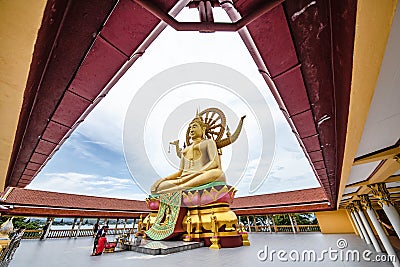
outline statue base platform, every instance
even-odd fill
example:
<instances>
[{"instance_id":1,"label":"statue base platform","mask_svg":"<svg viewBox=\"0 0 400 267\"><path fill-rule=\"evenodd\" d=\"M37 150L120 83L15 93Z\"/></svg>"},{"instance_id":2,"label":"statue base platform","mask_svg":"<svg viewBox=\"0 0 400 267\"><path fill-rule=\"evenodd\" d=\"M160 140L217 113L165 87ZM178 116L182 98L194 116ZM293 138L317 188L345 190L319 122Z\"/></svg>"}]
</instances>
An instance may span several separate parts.
<instances>
[{"instance_id":1,"label":"statue base platform","mask_svg":"<svg viewBox=\"0 0 400 267\"><path fill-rule=\"evenodd\" d=\"M189 242L179 241L159 241L147 240L143 239L140 245L136 246L132 244L125 244L126 250L134 251L145 254L154 255L164 255L184 251L202 247L204 246L204 242L199 242L193 241Z\"/></svg>"},{"instance_id":2,"label":"statue base platform","mask_svg":"<svg viewBox=\"0 0 400 267\"><path fill-rule=\"evenodd\" d=\"M214 249L227 248L250 245L247 233L241 231L236 214L229 207L233 200L236 189L224 183L216 182L182 192L182 197L181 204L173 233L163 240L182 240L188 242L195 241L200 242L204 242L204 245ZM152 211L143 221L138 223L147 230L155 224L160 211L160 199L156 196L152 196L146 200L147 205Z\"/></svg>"},{"instance_id":3,"label":"statue base platform","mask_svg":"<svg viewBox=\"0 0 400 267\"><path fill-rule=\"evenodd\" d=\"M213 204L204 207L192 208L188 208L187 214L182 222L183 228L187 229L183 240L203 241L205 246L215 249L221 248L230 248L244 245L243 242L242 234L239 229L238 222L236 215L227 204ZM190 235L188 232L189 229L188 222L190 222ZM213 223L215 226L213 230ZM215 221L213 222L213 216Z\"/></svg>"}]
</instances>

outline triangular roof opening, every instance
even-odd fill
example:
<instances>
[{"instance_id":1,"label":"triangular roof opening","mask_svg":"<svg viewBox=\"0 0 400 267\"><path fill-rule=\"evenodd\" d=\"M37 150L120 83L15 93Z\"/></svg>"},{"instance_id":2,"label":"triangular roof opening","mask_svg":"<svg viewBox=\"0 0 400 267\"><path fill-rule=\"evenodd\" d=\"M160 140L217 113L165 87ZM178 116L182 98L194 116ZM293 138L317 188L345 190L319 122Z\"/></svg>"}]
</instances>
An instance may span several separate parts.
<instances>
[{"instance_id":1,"label":"triangular roof opening","mask_svg":"<svg viewBox=\"0 0 400 267\"><path fill-rule=\"evenodd\" d=\"M268 175L253 194L261 194L296 190L320 186L308 162L295 137L277 105L245 46L237 33L218 32L214 33L179 32L167 27L139 59L80 125L27 188L91 195L137 199L142 199L147 195L134 184L141 181L132 180L123 156L123 131L125 115L131 101L146 82L161 72L172 67L187 63L200 62L214 63L226 66L240 73L251 80L259 91L263 99L251 99L251 95L242 96L218 86L208 84L198 85L191 84L170 90L159 96L159 101L152 103L152 112L159 112L181 104L197 103L196 98L203 99L202 105L221 103L227 107L239 118L242 114L237 113L256 108L255 105L265 105L257 108L271 109L275 130L259 128L252 128L260 118L253 114L247 114L246 136L241 136L245 140L248 164L244 173L239 172L243 178L234 178L239 196L249 195L249 188L258 166L264 163L259 160L261 153L257 142L263 139L249 139L253 133L269 134L274 133L274 150L271 161L271 168L266 168ZM159 146L152 146L145 156L153 163L158 175L164 176L170 173L172 168L159 152L165 149L166 143ZM147 121L146 127L153 126L146 130L162 131L166 125L157 125L159 117L154 114L136 114L153 120ZM198 18L198 10L185 8L176 19L180 21L192 21ZM221 8L214 8L215 21L226 22L230 20ZM223 163L235 169L236 162L232 162L232 149L223 154ZM230 122L227 114L228 123L232 129L236 126L237 121ZM232 147L240 151L242 147ZM229 183L233 177L227 177ZM194 105L193 112L198 107Z\"/></svg>"}]
</instances>

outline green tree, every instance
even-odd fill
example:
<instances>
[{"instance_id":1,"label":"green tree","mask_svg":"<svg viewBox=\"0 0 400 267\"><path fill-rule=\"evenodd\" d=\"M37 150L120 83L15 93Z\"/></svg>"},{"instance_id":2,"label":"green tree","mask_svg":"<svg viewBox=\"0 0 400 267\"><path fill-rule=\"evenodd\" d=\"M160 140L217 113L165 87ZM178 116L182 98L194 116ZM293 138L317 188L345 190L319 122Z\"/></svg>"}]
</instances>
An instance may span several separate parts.
<instances>
[{"instance_id":1,"label":"green tree","mask_svg":"<svg viewBox=\"0 0 400 267\"><path fill-rule=\"evenodd\" d=\"M36 230L41 228L38 222L34 221L29 221L31 220L24 217L14 217L13 220L13 224L15 229L17 229L21 227L22 226L26 226L24 227L28 230ZM4 223L6 221L11 217L9 216L5 216L0 218L0 224Z\"/></svg>"},{"instance_id":2,"label":"green tree","mask_svg":"<svg viewBox=\"0 0 400 267\"><path fill-rule=\"evenodd\" d=\"M278 225L291 225L290 220L287 214L278 214L274 216L275 224Z\"/></svg>"},{"instance_id":3,"label":"green tree","mask_svg":"<svg viewBox=\"0 0 400 267\"><path fill-rule=\"evenodd\" d=\"M303 213L301 214L297 214L295 215L297 223L300 225L307 225L314 224L318 224L318 222L314 214L315 213Z\"/></svg>"}]
</instances>

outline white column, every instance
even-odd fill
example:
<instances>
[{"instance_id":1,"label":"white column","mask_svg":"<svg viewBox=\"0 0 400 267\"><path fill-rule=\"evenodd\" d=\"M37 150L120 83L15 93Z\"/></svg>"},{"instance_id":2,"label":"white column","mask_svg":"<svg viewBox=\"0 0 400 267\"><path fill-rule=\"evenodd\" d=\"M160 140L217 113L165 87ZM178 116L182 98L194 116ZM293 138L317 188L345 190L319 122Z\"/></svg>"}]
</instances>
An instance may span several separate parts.
<instances>
[{"instance_id":1,"label":"white column","mask_svg":"<svg viewBox=\"0 0 400 267\"><path fill-rule=\"evenodd\" d=\"M274 215L271 216L274 229L274 232L277 233L278 231L277 227L276 227Z\"/></svg>"},{"instance_id":2,"label":"white column","mask_svg":"<svg viewBox=\"0 0 400 267\"><path fill-rule=\"evenodd\" d=\"M400 216L397 210L393 205L391 202L390 198L390 194L386 187L386 183L378 183L374 184L368 185L375 197L379 198L379 204L383 209L385 213L393 227L398 237L400 238Z\"/></svg>"},{"instance_id":3,"label":"white column","mask_svg":"<svg viewBox=\"0 0 400 267\"><path fill-rule=\"evenodd\" d=\"M127 220L127 217L124 221L123 232L125 233L126 226L128 218Z\"/></svg>"},{"instance_id":4,"label":"white column","mask_svg":"<svg viewBox=\"0 0 400 267\"><path fill-rule=\"evenodd\" d=\"M77 231L76 232L74 238L77 238L79 234L80 230L83 220L83 218L80 218L80 219Z\"/></svg>"},{"instance_id":5,"label":"white column","mask_svg":"<svg viewBox=\"0 0 400 267\"><path fill-rule=\"evenodd\" d=\"M395 251L388 238L384 230L379 222L370 202L368 195L361 195L360 197L362 205L366 208L366 212L378 235L388 255L393 255L393 257L395 257L394 261L392 262L394 266L399 267L400 263Z\"/></svg>"},{"instance_id":6,"label":"white column","mask_svg":"<svg viewBox=\"0 0 400 267\"><path fill-rule=\"evenodd\" d=\"M251 232L251 228L250 223L249 216L245 216L247 217L248 227L248 232Z\"/></svg>"},{"instance_id":7,"label":"white column","mask_svg":"<svg viewBox=\"0 0 400 267\"><path fill-rule=\"evenodd\" d=\"M365 239L364 238L361 231L360 226L358 224L358 222L357 222L353 211L350 211L350 214L353 221L357 229L359 235L361 239Z\"/></svg>"},{"instance_id":8,"label":"white column","mask_svg":"<svg viewBox=\"0 0 400 267\"><path fill-rule=\"evenodd\" d=\"M384 230L381 225L378 221L376 215L374 211L370 209L366 209L367 213L382 243L388 255L394 255L395 257L395 262L393 262L394 267L395 266L400 266L399 260L397 257L396 253L387 236Z\"/></svg>"},{"instance_id":9,"label":"white column","mask_svg":"<svg viewBox=\"0 0 400 267\"><path fill-rule=\"evenodd\" d=\"M371 242L367 234L363 224L359 215L357 212L354 212L354 217L355 215L356 220L358 223L362 233L365 241L367 244L371 244Z\"/></svg>"},{"instance_id":10,"label":"white column","mask_svg":"<svg viewBox=\"0 0 400 267\"><path fill-rule=\"evenodd\" d=\"M267 229L268 232L272 233L271 227L270 224L270 220L269 215L266 215L266 220L268 228Z\"/></svg>"},{"instance_id":11,"label":"white column","mask_svg":"<svg viewBox=\"0 0 400 267\"><path fill-rule=\"evenodd\" d=\"M297 223L297 220L295 215L292 216L293 221L296 231L296 232L300 232L300 229Z\"/></svg>"},{"instance_id":12,"label":"white column","mask_svg":"<svg viewBox=\"0 0 400 267\"><path fill-rule=\"evenodd\" d=\"M44 234L42 240L45 240L47 237L51 229L52 224L54 220L54 218L48 218L46 223L47 227L45 233L42 234Z\"/></svg>"},{"instance_id":13,"label":"white column","mask_svg":"<svg viewBox=\"0 0 400 267\"><path fill-rule=\"evenodd\" d=\"M292 218L290 214L288 214L291 224L293 233L296 233L296 230L294 225L293 222Z\"/></svg>"},{"instance_id":14,"label":"white column","mask_svg":"<svg viewBox=\"0 0 400 267\"><path fill-rule=\"evenodd\" d=\"M390 203L388 204L390 205L382 205L382 207L385 213L394 229L398 237L400 238L400 217L398 212L396 208Z\"/></svg>"},{"instance_id":15,"label":"white column","mask_svg":"<svg viewBox=\"0 0 400 267\"><path fill-rule=\"evenodd\" d=\"M74 219L71 229L69 237L72 237L74 228L75 228L76 223L77 219L78 218L74 218Z\"/></svg>"},{"instance_id":16,"label":"white column","mask_svg":"<svg viewBox=\"0 0 400 267\"><path fill-rule=\"evenodd\" d=\"M358 213L360 217L368 235L368 236L372 242L373 245L377 253L378 252L382 252L382 250L381 250L378 242L368 221L363 212L362 208L360 204L360 201L353 201L353 203L356 203L357 207L358 209L359 207Z\"/></svg>"}]
</instances>

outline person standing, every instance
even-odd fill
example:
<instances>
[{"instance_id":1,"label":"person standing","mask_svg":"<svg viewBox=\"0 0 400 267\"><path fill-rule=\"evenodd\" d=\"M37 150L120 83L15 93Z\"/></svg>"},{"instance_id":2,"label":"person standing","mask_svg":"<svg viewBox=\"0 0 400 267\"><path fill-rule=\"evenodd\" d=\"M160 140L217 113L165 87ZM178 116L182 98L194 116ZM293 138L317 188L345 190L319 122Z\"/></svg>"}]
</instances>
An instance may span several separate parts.
<instances>
[{"instance_id":1,"label":"person standing","mask_svg":"<svg viewBox=\"0 0 400 267\"><path fill-rule=\"evenodd\" d=\"M97 233L99 229L99 224L97 221L94 225L93 230L93 237L95 238Z\"/></svg>"},{"instance_id":2,"label":"person standing","mask_svg":"<svg viewBox=\"0 0 400 267\"><path fill-rule=\"evenodd\" d=\"M108 227L109 226L105 225L99 230L98 230L94 240L94 244L92 252L92 255L95 255L97 246L98 246L99 239L101 238L104 233L105 235L108 229Z\"/></svg>"},{"instance_id":3,"label":"person standing","mask_svg":"<svg viewBox=\"0 0 400 267\"><path fill-rule=\"evenodd\" d=\"M107 242L106 235L105 231L98 240L98 242L95 253L91 255L96 256L97 256L102 254L105 248L105 246Z\"/></svg>"}]
</instances>

